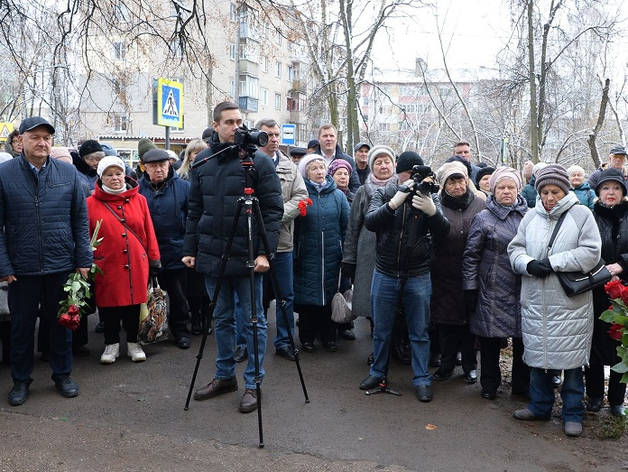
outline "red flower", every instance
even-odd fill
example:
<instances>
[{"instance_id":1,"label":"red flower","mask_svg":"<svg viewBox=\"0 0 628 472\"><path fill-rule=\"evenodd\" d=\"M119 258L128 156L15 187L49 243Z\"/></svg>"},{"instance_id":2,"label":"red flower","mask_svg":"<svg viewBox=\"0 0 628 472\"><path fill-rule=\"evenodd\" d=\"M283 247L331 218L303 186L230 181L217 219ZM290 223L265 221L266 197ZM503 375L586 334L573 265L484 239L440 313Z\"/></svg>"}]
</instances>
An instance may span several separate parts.
<instances>
[{"instance_id":1,"label":"red flower","mask_svg":"<svg viewBox=\"0 0 628 472\"><path fill-rule=\"evenodd\" d=\"M299 212L300 216L306 216L307 212L307 206L311 206L313 204L312 199L308 198L305 200L303 200L298 203Z\"/></svg>"},{"instance_id":2,"label":"red flower","mask_svg":"<svg viewBox=\"0 0 628 472\"><path fill-rule=\"evenodd\" d=\"M78 306L74 305L70 305L68 309L68 314L72 316L76 315L80 316L80 310Z\"/></svg>"},{"instance_id":3,"label":"red flower","mask_svg":"<svg viewBox=\"0 0 628 472\"><path fill-rule=\"evenodd\" d=\"M607 283L605 286L605 290L611 299L616 299L621 298L625 288L620 280L615 280Z\"/></svg>"},{"instance_id":4,"label":"red flower","mask_svg":"<svg viewBox=\"0 0 628 472\"><path fill-rule=\"evenodd\" d=\"M608 332L611 338L615 340L619 341L622 339L623 333L622 331L624 327L620 324L615 323L611 323L611 328Z\"/></svg>"}]
</instances>

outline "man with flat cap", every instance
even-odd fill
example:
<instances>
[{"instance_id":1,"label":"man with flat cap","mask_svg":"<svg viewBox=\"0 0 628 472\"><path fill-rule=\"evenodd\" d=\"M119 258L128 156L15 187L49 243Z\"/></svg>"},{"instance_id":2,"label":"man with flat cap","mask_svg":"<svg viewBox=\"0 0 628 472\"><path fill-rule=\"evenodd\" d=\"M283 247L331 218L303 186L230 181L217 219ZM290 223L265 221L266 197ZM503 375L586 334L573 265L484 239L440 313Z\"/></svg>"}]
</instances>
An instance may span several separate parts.
<instances>
[{"instance_id":1,"label":"man with flat cap","mask_svg":"<svg viewBox=\"0 0 628 472\"><path fill-rule=\"evenodd\" d=\"M180 178L171 166L169 153L162 149L151 149L144 154L142 160L146 169L140 181L139 193L146 198L153 223L161 257L162 267L158 275L159 285L169 294L169 326L177 346L182 349L187 349L191 346L189 324L190 318L186 297L187 269L181 260L183 256L183 244L188 207L189 182Z\"/></svg>"},{"instance_id":2,"label":"man with flat cap","mask_svg":"<svg viewBox=\"0 0 628 472\"><path fill-rule=\"evenodd\" d=\"M86 202L81 182L74 167L64 162L49 157L55 129L42 117L31 117L22 121L19 128L19 138L23 146L20 156L4 164L0 179L0 221L4 228L0 235L0 280L9 282L8 300L12 323L11 342L11 373L14 385L8 395L9 405L16 406L26 402L34 366L33 335L39 305L50 326L50 365L55 386L61 395L68 398L78 396L78 385L70 378L72 367L72 332L56 322L60 301L66 298L63 287L70 273L76 271L86 278L92 262Z\"/></svg>"},{"instance_id":3,"label":"man with flat cap","mask_svg":"<svg viewBox=\"0 0 628 472\"><path fill-rule=\"evenodd\" d=\"M356 172L358 176L361 185L363 185L371 171L368 162L368 154L371 148L369 144L364 142L359 142L354 149L354 158L356 165Z\"/></svg>"},{"instance_id":4,"label":"man with flat cap","mask_svg":"<svg viewBox=\"0 0 628 472\"><path fill-rule=\"evenodd\" d=\"M588 181L590 188L596 188L601 174L605 168L614 168L618 170L622 173L625 182L628 186L628 173L625 167L626 163L627 153L625 146L613 146L610 150L607 167L602 167L590 174Z\"/></svg>"}]
</instances>

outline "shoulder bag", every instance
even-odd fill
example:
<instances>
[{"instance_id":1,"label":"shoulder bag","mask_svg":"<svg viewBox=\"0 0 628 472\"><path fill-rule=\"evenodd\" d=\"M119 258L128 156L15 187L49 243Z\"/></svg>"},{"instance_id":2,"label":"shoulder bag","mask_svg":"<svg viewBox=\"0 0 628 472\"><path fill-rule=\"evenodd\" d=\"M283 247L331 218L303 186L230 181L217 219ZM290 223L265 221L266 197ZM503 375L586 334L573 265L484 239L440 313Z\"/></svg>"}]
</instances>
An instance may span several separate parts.
<instances>
[{"instance_id":1,"label":"shoulder bag","mask_svg":"<svg viewBox=\"0 0 628 472\"><path fill-rule=\"evenodd\" d=\"M332 313L331 317L334 322L343 324L345 323L349 323L357 317L352 314L352 304L353 290L349 289L344 292L344 294L340 292L341 274L339 274L338 287L337 292L334 296L331 303Z\"/></svg>"},{"instance_id":2,"label":"shoulder bag","mask_svg":"<svg viewBox=\"0 0 628 472\"><path fill-rule=\"evenodd\" d=\"M556 272L560 283L567 296L571 297L576 296L603 285L610 281L612 276L606 267L603 259L600 259L596 266L587 273L581 271L571 272ZM566 211L560 217L554 229L548 245L548 255L561 225L567 213Z\"/></svg>"}]
</instances>

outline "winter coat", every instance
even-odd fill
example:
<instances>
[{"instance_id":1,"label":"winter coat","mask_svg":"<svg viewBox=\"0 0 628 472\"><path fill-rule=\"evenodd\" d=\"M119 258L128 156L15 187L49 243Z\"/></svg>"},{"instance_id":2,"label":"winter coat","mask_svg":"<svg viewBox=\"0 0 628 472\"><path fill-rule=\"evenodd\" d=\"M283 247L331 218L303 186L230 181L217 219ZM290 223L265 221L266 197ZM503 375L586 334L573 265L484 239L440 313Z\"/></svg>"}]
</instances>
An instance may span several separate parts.
<instances>
[{"instance_id":1,"label":"winter coat","mask_svg":"<svg viewBox=\"0 0 628 472\"><path fill-rule=\"evenodd\" d=\"M11 136L9 136L5 141L4 145L4 149L6 153L10 154L13 158L19 157L21 153L16 152L13 148L11 140Z\"/></svg>"},{"instance_id":2,"label":"winter coat","mask_svg":"<svg viewBox=\"0 0 628 472\"><path fill-rule=\"evenodd\" d=\"M196 270L212 277L218 277L223 256L226 252L227 244L240 198L244 196L245 180L245 171L238 155L238 149L232 149L213 157L189 173L191 186L188 202L188 216L184 242L183 255L196 257ZM258 200L269 244L270 253L274 253L277 248L283 211L283 204L280 181L270 157L258 151L254 156L251 174L252 185ZM237 227L225 271L226 276L244 277L249 276L248 259L247 219L243 208L238 217ZM261 238L257 220L254 214L251 222L254 259L261 254L266 254ZM229 143L219 143L214 140L211 144L211 149L202 150L195 159L199 161L233 145Z\"/></svg>"},{"instance_id":3,"label":"winter coat","mask_svg":"<svg viewBox=\"0 0 628 472\"><path fill-rule=\"evenodd\" d=\"M98 179L98 177L95 169L92 169L90 165L76 153L72 152L73 164L76 168L81 182L89 188L90 193L94 190L96 182Z\"/></svg>"},{"instance_id":4,"label":"winter coat","mask_svg":"<svg viewBox=\"0 0 628 472\"><path fill-rule=\"evenodd\" d=\"M295 247L294 304L324 306L329 304L337 290L340 265L342 258L342 245L345 237L349 214L349 206L345 196L337 187L331 176L326 176L326 185L319 193L310 179L305 179L306 186L313 204L307 208L306 216L298 218Z\"/></svg>"},{"instance_id":5,"label":"winter coat","mask_svg":"<svg viewBox=\"0 0 628 472\"><path fill-rule=\"evenodd\" d=\"M592 210L594 209L594 201L596 197L595 191L591 188L587 182L586 182L573 189L572 189L578 198L580 203L585 206Z\"/></svg>"},{"instance_id":6,"label":"winter coat","mask_svg":"<svg viewBox=\"0 0 628 472\"><path fill-rule=\"evenodd\" d=\"M535 188L536 177L534 175L530 177L530 182L524 186L521 192L521 196L526 200L529 208L533 208L536 206L536 202L538 194Z\"/></svg>"},{"instance_id":7,"label":"winter coat","mask_svg":"<svg viewBox=\"0 0 628 472\"><path fill-rule=\"evenodd\" d=\"M535 208L525 215L519 227L517 234L508 247L509 258L514 271L522 275L521 286L522 333L524 345L524 362L531 367L560 370L578 368L588 363L593 329L593 305L591 292L572 297L567 297L559 282L557 275L553 273L543 278L532 276L527 271L528 263L533 260L541 260L547 257L554 272L589 271L599 262L601 250L600 234L591 211L579 203L575 194L568 192L548 214L539 198ZM551 249L548 254L548 244L559 217L567 212Z\"/></svg>"},{"instance_id":8,"label":"winter coat","mask_svg":"<svg viewBox=\"0 0 628 472\"><path fill-rule=\"evenodd\" d=\"M25 157L22 153L20 156L2 164L0 175L0 221L5 230L0 232L0 278L10 275L21 276L33 276L72 271L78 268L89 268L92 263L92 252L89 246L88 220L84 194L75 169L69 164L49 158L36 176Z\"/></svg>"},{"instance_id":9,"label":"winter coat","mask_svg":"<svg viewBox=\"0 0 628 472\"><path fill-rule=\"evenodd\" d=\"M446 237L436 238L433 244L433 255L431 263L431 271L432 293L430 308L433 322L450 325L469 325L469 314L466 308L463 297L462 270L462 260L467 238L473 218L485 208L485 202L476 196L471 189L467 189L466 194L457 198L451 197L443 191L441 195L442 210L450 225L450 229Z\"/></svg>"},{"instance_id":10,"label":"winter coat","mask_svg":"<svg viewBox=\"0 0 628 472\"><path fill-rule=\"evenodd\" d=\"M351 205L345 241L343 249L343 262L356 265L355 271L352 308L354 315L371 317L370 292L372 283L373 271L375 267L377 243L377 237L375 233L367 229L364 222L373 194L379 187L372 183L371 179L367 177L365 184L359 188ZM394 182L398 181L395 175Z\"/></svg>"},{"instance_id":11,"label":"winter coat","mask_svg":"<svg viewBox=\"0 0 628 472\"><path fill-rule=\"evenodd\" d=\"M624 201L611 208L603 206L598 200L594 208L594 216L599 230L602 243L601 250L601 256L606 264L619 263L624 270L619 276L624 284L628 284L628 202ZM602 287L593 290L594 314L594 327L590 363L597 365L614 365L620 360L617 355L616 348L620 344L609 336L608 331L610 326L608 322L601 321L599 317L610 305L610 299Z\"/></svg>"},{"instance_id":12,"label":"winter coat","mask_svg":"<svg viewBox=\"0 0 628 472\"><path fill-rule=\"evenodd\" d=\"M473 220L467 239L462 264L463 290L478 290L478 303L475 310L470 316L470 329L473 334L488 338L521 337L520 280L521 276L512 271L507 250L508 245L515 235L523 217L528 210L527 202L520 195L513 207L506 207L497 203L492 195L487 198L486 209L477 214Z\"/></svg>"},{"instance_id":13,"label":"winter coat","mask_svg":"<svg viewBox=\"0 0 628 472\"><path fill-rule=\"evenodd\" d=\"M347 154L343 152L339 145L337 145L332 162L336 159L343 159L350 163L352 170L349 183L349 188L351 192L355 193L360 186L360 180L357 172L356 171L356 166L355 162L353 158ZM316 154L323 155L319 145L314 151Z\"/></svg>"},{"instance_id":14,"label":"winter coat","mask_svg":"<svg viewBox=\"0 0 628 472\"><path fill-rule=\"evenodd\" d=\"M275 169L281 184L281 189L284 208L277 252L283 253L293 251L294 229L294 220L299 214L299 202L308 198L308 192L303 178L299 172L297 167L290 159L278 151L279 161Z\"/></svg>"},{"instance_id":15,"label":"winter coat","mask_svg":"<svg viewBox=\"0 0 628 472\"><path fill-rule=\"evenodd\" d=\"M410 204L406 202L395 210L391 209L388 203L398 190L398 184L391 182L386 187L377 189L373 195L364 221L367 229L376 233L377 237L376 269L383 274L395 277L400 277L405 273L410 276L417 276L429 273L432 248L432 240L445 237L449 231L449 223L440 209L440 202L437 195L432 195L437 211L432 217L412 209ZM414 242L409 239L414 236Z\"/></svg>"},{"instance_id":16,"label":"winter coat","mask_svg":"<svg viewBox=\"0 0 628 472\"><path fill-rule=\"evenodd\" d=\"M170 167L168 176L164 182L157 185L158 190L151 184L149 176L145 173L139 183L139 193L146 198L158 243L161 257L162 269L184 269L185 265L181 261L183 254L183 243L188 206L189 182L179 178L176 172Z\"/></svg>"},{"instance_id":17,"label":"winter coat","mask_svg":"<svg viewBox=\"0 0 628 472\"><path fill-rule=\"evenodd\" d=\"M140 194L138 183L127 176L127 190L119 195L115 195L104 192L98 182L93 193L87 200L90 234L93 234L97 221L102 220L98 236L102 241L94 253L94 262L103 271L103 275L97 275L95 282L95 298L97 307L114 307L136 305L146 302L149 271L149 260L160 260L159 249L146 199ZM119 218L124 219L131 231L125 228ZM118 216L116 217L109 208Z\"/></svg>"}]
</instances>

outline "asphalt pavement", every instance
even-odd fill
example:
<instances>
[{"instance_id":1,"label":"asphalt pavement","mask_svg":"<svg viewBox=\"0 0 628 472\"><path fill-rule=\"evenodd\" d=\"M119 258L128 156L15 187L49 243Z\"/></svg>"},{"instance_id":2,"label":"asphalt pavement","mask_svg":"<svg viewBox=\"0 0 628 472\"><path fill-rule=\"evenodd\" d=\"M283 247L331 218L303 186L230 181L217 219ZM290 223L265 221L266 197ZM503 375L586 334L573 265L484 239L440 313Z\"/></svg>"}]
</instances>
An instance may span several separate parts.
<instances>
[{"instance_id":1,"label":"asphalt pavement","mask_svg":"<svg viewBox=\"0 0 628 472\"><path fill-rule=\"evenodd\" d=\"M300 353L300 362L310 402L306 402L295 364L275 355L271 341L266 355L266 377L262 385L262 428L265 447L260 448L258 413L243 414L236 411L243 392L242 372L245 364L238 364L239 391L201 402L191 400L189 411L184 408L202 337L193 337L192 349L182 351L169 341L145 347L147 362L131 363L123 346L117 363L103 367L98 361L103 348L103 337L93 331L97 319L90 317L90 357L76 359L72 376L80 386L80 395L72 400L61 397L55 390L48 365L37 358L29 399L23 406L9 407L5 397L11 386L10 369L0 365L0 471L377 471L435 470L450 471L609 471L628 469L624 446L598 440L586 430L580 439L565 438L559 416L548 422L518 422L512 418L512 410L526 406L524 400L511 397L507 388L501 388L497 401L482 400L479 386L464 383L461 368L446 382L434 382L434 401L420 404L411 386L411 368L391 360L389 382L402 396L383 394L367 396L357 386L368 373L367 358L371 351L368 321L356 320L357 341L338 340L338 352L329 354L318 344L315 354ZM214 373L215 344L213 334L208 338L195 387L209 383ZM274 334L274 315L271 308L269 319L269 340Z\"/></svg>"}]
</instances>

